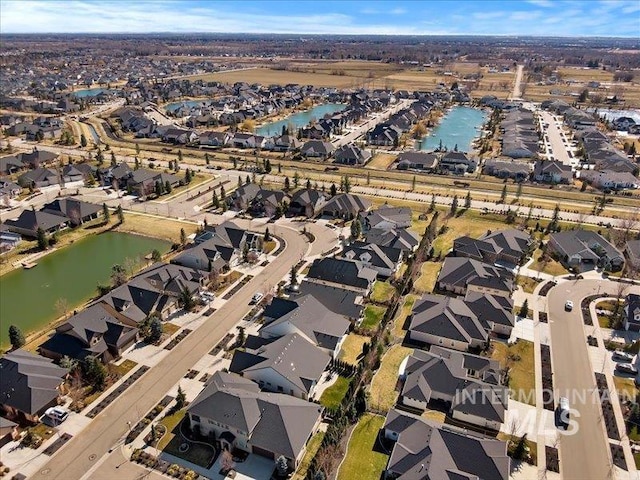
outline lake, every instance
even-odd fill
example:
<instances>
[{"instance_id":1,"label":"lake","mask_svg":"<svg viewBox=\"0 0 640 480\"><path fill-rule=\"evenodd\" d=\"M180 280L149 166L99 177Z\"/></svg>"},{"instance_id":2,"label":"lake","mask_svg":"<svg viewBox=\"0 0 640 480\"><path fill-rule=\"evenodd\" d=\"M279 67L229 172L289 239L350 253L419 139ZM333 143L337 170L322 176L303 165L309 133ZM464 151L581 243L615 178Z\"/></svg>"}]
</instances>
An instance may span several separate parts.
<instances>
[{"instance_id":1,"label":"lake","mask_svg":"<svg viewBox=\"0 0 640 480\"><path fill-rule=\"evenodd\" d=\"M77 90L71 93L77 98L80 98L96 96L104 92L109 92L109 90L105 88L96 88L92 89L89 89Z\"/></svg>"},{"instance_id":2,"label":"lake","mask_svg":"<svg viewBox=\"0 0 640 480\"><path fill-rule=\"evenodd\" d=\"M462 106L456 106L449 110L428 136L420 140L420 150L426 150L431 151L439 148L441 141L443 149L446 146L448 150L452 150L457 146L458 151L469 152L472 150L472 144L475 138L480 137L480 131L488 116L484 111L474 108Z\"/></svg>"},{"instance_id":3,"label":"lake","mask_svg":"<svg viewBox=\"0 0 640 480\"><path fill-rule=\"evenodd\" d=\"M296 128L306 127L313 120L319 120L327 114L331 114L342 111L346 108L345 104L328 103L313 107L312 109L296 113L289 116L282 120L265 124L257 128L255 133L262 136L269 137L282 134L282 127L291 124Z\"/></svg>"},{"instance_id":4,"label":"lake","mask_svg":"<svg viewBox=\"0 0 640 480\"><path fill-rule=\"evenodd\" d=\"M37 260L37 266L29 270L17 269L0 277L0 346L4 347L8 346L8 329L11 324L15 324L21 328L26 337L29 332L43 329L50 322L61 316L55 305L58 299L65 298L70 312L97 294L97 284L108 284L112 266L116 264L125 265L126 259L137 260L137 266L143 266L144 262L143 258L155 248L164 253L169 250L170 244L162 240L119 232L107 232L102 234L89 236Z\"/></svg>"}]
</instances>

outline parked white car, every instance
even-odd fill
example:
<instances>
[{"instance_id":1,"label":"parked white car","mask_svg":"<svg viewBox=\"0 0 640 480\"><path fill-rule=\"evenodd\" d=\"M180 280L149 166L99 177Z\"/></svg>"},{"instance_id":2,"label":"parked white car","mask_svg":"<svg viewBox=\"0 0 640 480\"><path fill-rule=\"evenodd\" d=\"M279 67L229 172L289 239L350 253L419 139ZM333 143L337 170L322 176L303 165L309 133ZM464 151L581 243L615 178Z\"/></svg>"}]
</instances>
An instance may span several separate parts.
<instances>
[{"instance_id":1,"label":"parked white car","mask_svg":"<svg viewBox=\"0 0 640 480\"><path fill-rule=\"evenodd\" d=\"M42 420L47 425L55 427L65 421L69 417L69 412L59 407L52 407L47 409Z\"/></svg>"},{"instance_id":2,"label":"parked white car","mask_svg":"<svg viewBox=\"0 0 640 480\"><path fill-rule=\"evenodd\" d=\"M632 354L625 352L619 349L613 352L613 359L615 360L619 360L628 363L632 363L633 361L634 356Z\"/></svg>"},{"instance_id":3,"label":"parked white car","mask_svg":"<svg viewBox=\"0 0 640 480\"><path fill-rule=\"evenodd\" d=\"M637 374L638 372L637 368L633 365L629 363L618 363L615 368L616 371L624 373L633 374Z\"/></svg>"}]
</instances>

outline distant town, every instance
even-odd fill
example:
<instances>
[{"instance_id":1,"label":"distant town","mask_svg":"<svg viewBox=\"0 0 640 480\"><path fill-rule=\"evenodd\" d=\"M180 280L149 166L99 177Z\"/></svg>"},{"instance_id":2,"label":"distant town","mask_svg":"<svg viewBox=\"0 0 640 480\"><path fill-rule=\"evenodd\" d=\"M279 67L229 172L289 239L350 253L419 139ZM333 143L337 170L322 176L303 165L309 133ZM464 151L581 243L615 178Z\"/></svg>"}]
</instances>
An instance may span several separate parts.
<instances>
[{"instance_id":1,"label":"distant town","mask_svg":"<svg viewBox=\"0 0 640 480\"><path fill-rule=\"evenodd\" d=\"M636 479L640 465L640 189L640 43L637 38L183 34L85 34L2 35L0 72L0 319L0 476L10 479L292 479L296 480L425 479Z\"/></svg>"}]
</instances>

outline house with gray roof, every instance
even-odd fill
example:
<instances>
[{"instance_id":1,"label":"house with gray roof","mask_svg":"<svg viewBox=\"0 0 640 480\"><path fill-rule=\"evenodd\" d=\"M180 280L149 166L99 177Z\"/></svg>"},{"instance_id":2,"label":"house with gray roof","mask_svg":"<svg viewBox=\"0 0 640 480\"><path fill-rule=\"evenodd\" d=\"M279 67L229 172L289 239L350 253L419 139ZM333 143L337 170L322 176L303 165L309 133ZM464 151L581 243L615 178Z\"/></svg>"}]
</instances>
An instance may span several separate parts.
<instances>
[{"instance_id":1,"label":"house with gray roof","mask_svg":"<svg viewBox=\"0 0 640 480\"><path fill-rule=\"evenodd\" d=\"M317 158L323 160L330 158L335 152L335 148L331 142L320 140L309 140L303 144L300 150L303 157L308 158Z\"/></svg>"},{"instance_id":2,"label":"house with gray roof","mask_svg":"<svg viewBox=\"0 0 640 480\"><path fill-rule=\"evenodd\" d=\"M363 229L368 230L373 229L390 230L407 228L411 226L412 218L412 213L410 208L406 207L393 207L386 204L375 210L372 210L363 215Z\"/></svg>"},{"instance_id":3,"label":"house with gray roof","mask_svg":"<svg viewBox=\"0 0 640 480\"><path fill-rule=\"evenodd\" d=\"M226 200L228 205L232 208L239 211L243 210L247 210L260 190L261 190L260 186L254 183L248 183L239 187L227 196Z\"/></svg>"},{"instance_id":4,"label":"house with gray roof","mask_svg":"<svg viewBox=\"0 0 640 480\"><path fill-rule=\"evenodd\" d=\"M330 198L326 204L322 208L322 214L335 218L352 219L356 217L357 215L367 211L371 207L371 203L366 199L357 195L344 193L336 195Z\"/></svg>"},{"instance_id":5,"label":"house with gray roof","mask_svg":"<svg viewBox=\"0 0 640 480\"><path fill-rule=\"evenodd\" d=\"M585 271L594 269L600 266L607 270L616 271L621 270L624 265L624 256L621 252L598 233L586 230L576 229L551 234L547 246L548 251L554 255L567 268L573 268L578 271Z\"/></svg>"},{"instance_id":6,"label":"house with gray roof","mask_svg":"<svg viewBox=\"0 0 640 480\"><path fill-rule=\"evenodd\" d=\"M532 177L537 182L555 184L564 183L562 184L567 184L571 183L573 177L571 165L566 165L559 161L553 161L537 160L535 163Z\"/></svg>"},{"instance_id":7,"label":"house with gray roof","mask_svg":"<svg viewBox=\"0 0 640 480\"><path fill-rule=\"evenodd\" d=\"M438 159L438 155L434 153L417 151L416 152L411 151L407 152L402 152L396 159L396 168L399 170L415 170L423 172L432 172L436 170Z\"/></svg>"},{"instance_id":8,"label":"house with gray roof","mask_svg":"<svg viewBox=\"0 0 640 480\"><path fill-rule=\"evenodd\" d=\"M301 189L294 193L289 204L288 215L295 216L305 216L308 218L312 218L322 212L323 208L327 201L326 197L322 191L313 189Z\"/></svg>"},{"instance_id":9,"label":"house with gray roof","mask_svg":"<svg viewBox=\"0 0 640 480\"><path fill-rule=\"evenodd\" d=\"M379 277L385 279L391 277L398 271L403 259L402 250L391 247L381 247L377 245L364 242L353 242L344 248L342 252L338 253L336 257L360 261L368 267L376 271Z\"/></svg>"},{"instance_id":10,"label":"house with gray roof","mask_svg":"<svg viewBox=\"0 0 640 480\"><path fill-rule=\"evenodd\" d=\"M36 238L39 227L47 234L53 233L68 227L70 219L64 216L43 211L23 210L18 218L6 220L5 224L10 231L27 237Z\"/></svg>"},{"instance_id":11,"label":"house with gray roof","mask_svg":"<svg viewBox=\"0 0 640 480\"><path fill-rule=\"evenodd\" d=\"M258 335L263 338L274 338L296 333L300 335L308 341L329 353L333 358L337 357L343 342L350 329L351 324L347 318L330 310L311 295L304 295L293 299L274 298L272 302L265 310L263 314L265 322Z\"/></svg>"},{"instance_id":12,"label":"house with gray roof","mask_svg":"<svg viewBox=\"0 0 640 480\"><path fill-rule=\"evenodd\" d=\"M140 168L131 172L125 177L126 181L126 187L131 193L141 197L146 197L150 195L154 195L156 190L156 184L159 183L163 185L170 184L173 189L179 186L181 181L178 177L172 174L143 168Z\"/></svg>"},{"instance_id":13,"label":"house with gray roof","mask_svg":"<svg viewBox=\"0 0 640 480\"><path fill-rule=\"evenodd\" d=\"M511 178L518 182L528 179L531 172L531 168L529 163L512 161L509 162L497 160L486 160L483 169L483 173L503 179Z\"/></svg>"},{"instance_id":14,"label":"house with gray roof","mask_svg":"<svg viewBox=\"0 0 640 480\"><path fill-rule=\"evenodd\" d=\"M58 185L60 183L61 177L56 171L48 168L40 167L24 173L18 177L18 184L25 188L42 188L54 185Z\"/></svg>"},{"instance_id":15,"label":"house with gray roof","mask_svg":"<svg viewBox=\"0 0 640 480\"><path fill-rule=\"evenodd\" d=\"M328 353L314 344L298 333L292 333L281 337L268 339L258 338L262 342L257 342L256 348L251 348L252 338L247 339L244 350L236 350L232 359L229 371L243 376L256 382L262 390L283 393L307 400L314 397L316 387L324 372L329 365L332 359Z\"/></svg>"},{"instance_id":16,"label":"house with gray roof","mask_svg":"<svg viewBox=\"0 0 640 480\"><path fill-rule=\"evenodd\" d=\"M431 401L443 403L447 414L453 418L479 427L498 431L505 418L508 400L508 389L501 384L502 373L498 362L485 357L448 349L432 345L430 351L415 350L401 366L400 378L403 383L399 401L408 407L425 411ZM478 405L474 405L479 398Z\"/></svg>"},{"instance_id":17,"label":"house with gray roof","mask_svg":"<svg viewBox=\"0 0 640 480\"><path fill-rule=\"evenodd\" d=\"M187 408L191 429L198 429L201 435L215 438L217 449L230 451L237 449L276 461L283 454L287 459L289 468L293 470L298 466L305 453L307 443L318 429L322 415L322 406L288 395L275 393L261 392L257 383L238 375L219 371L214 374L200 393Z\"/></svg>"},{"instance_id":18,"label":"house with gray roof","mask_svg":"<svg viewBox=\"0 0 640 480\"><path fill-rule=\"evenodd\" d=\"M394 443L386 468L386 477L407 480L441 479L460 480L507 480L510 475L510 459L507 454L507 443L448 425L444 425L418 416L392 409L388 412L383 429L384 438Z\"/></svg>"},{"instance_id":19,"label":"house with gray roof","mask_svg":"<svg viewBox=\"0 0 640 480\"><path fill-rule=\"evenodd\" d=\"M625 252L627 260L632 267L636 268L640 268L640 240L628 240L625 248Z\"/></svg>"},{"instance_id":20,"label":"house with gray roof","mask_svg":"<svg viewBox=\"0 0 640 480\"><path fill-rule=\"evenodd\" d=\"M52 360L39 356L22 349L18 349L5 354L0 360L0 415L20 424L31 423L36 423L47 408L57 405L60 396L63 392L62 387L68 370L55 365Z\"/></svg>"},{"instance_id":21,"label":"house with gray roof","mask_svg":"<svg viewBox=\"0 0 640 480\"><path fill-rule=\"evenodd\" d=\"M624 325L625 330L629 331L633 331L637 332L640 331L640 295L629 293L625 299L624 314L625 312Z\"/></svg>"},{"instance_id":22,"label":"house with gray roof","mask_svg":"<svg viewBox=\"0 0 640 480\"><path fill-rule=\"evenodd\" d=\"M102 206L68 197L67 198L57 199L43 206L42 211L51 214L66 217L72 226L77 226L89 221L97 219L102 211Z\"/></svg>"},{"instance_id":23,"label":"house with gray roof","mask_svg":"<svg viewBox=\"0 0 640 480\"><path fill-rule=\"evenodd\" d=\"M478 163L476 160L468 158L468 157L464 152L450 151L443 155L438 164L438 169L445 172L451 172L457 174L472 173L476 170Z\"/></svg>"},{"instance_id":24,"label":"house with gray roof","mask_svg":"<svg viewBox=\"0 0 640 480\"><path fill-rule=\"evenodd\" d=\"M460 237L454 240L453 249L453 256L470 258L487 263L496 264L496 263L503 264L510 268L517 266L528 253L532 240L530 235L524 231L517 229L508 229L493 232L489 231L477 240L467 236Z\"/></svg>"},{"instance_id":25,"label":"house with gray roof","mask_svg":"<svg viewBox=\"0 0 640 480\"><path fill-rule=\"evenodd\" d=\"M0 157L0 174L6 175L10 175L18 172L28 167L19 159L14 155L8 156Z\"/></svg>"},{"instance_id":26,"label":"house with gray roof","mask_svg":"<svg viewBox=\"0 0 640 480\"><path fill-rule=\"evenodd\" d=\"M622 172L610 170L602 170L598 171L590 170L585 170L580 172L580 178L592 185L592 186L601 190L610 191L615 191L629 189L635 189L640 188L640 180L630 172Z\"/></svg>"},{"instance_id":27,"label":"house with gray roof","mask_svg":"<svg viewBox=\"0 0 640 480\"><path fill-rule=\"evenodd\" d=\"M67 321L56 328L54 335L38 347L39 354L58 361L65 356L73 359L82 360L89 356L93 356L106 363L119 358L124 351L136 342L138 335L138 329L122 322L124 318L104 304L97 303L75 314Z\"/></svg>"},{"instance_id":28,"label":"house with gray roof","mask_svg":"<svg viewBox=\"0 0 640 480\"><path fill-rule=\"evenodd\" d=\"M462 298L427 294L416 302L408 319L409 323L408 336L409 340L421 344L438 345L457 350L465 351L471 348L476 349L484 349L488 345L489 335L475 313Z\"/></svg>"},{"instance_id":29,"label":"house with gray roof","mask_svg":"<svg viewBox=\"0 0 640 480\"><path fill-rule=\"evenodd\" d=\"M416 249L420 242L417 236L405 228L389 229L373 228L365 232L364 242L384 247L399 249L402 251L405 258L409 257Z\"/></svg>"},{"instance_id":30,"label":"house with gray roof","mask_svg":"<svg viewBox=\"0 0 640 480\"><path fill-rule=\"evenodd\" d=\"M511 297L481 292L472 290L468 290L464 298L465 302L474 313L485 330L505 337L509 337L515 325L515 317L513 313L513 301Z\"/></svg>"},{"instance_id":31,"label":"house with gray roof","mask_svg":"<svg viewBox=\"0 0 640 480\"><path fill-rule=\"evenodd\" d=\"M370 151L362 149L354 144L345 144L336 150L334 156L335 158L334 163L349 165L364 165L371 159L372 155Z\"/></svg>"},{"instance_id":32,"label":"house with gray roof","mask_svg":"<svg viewBox=\"0 0 640 480\"><path fill-rule=\"evenodd\" d=\"M515 288L513 274L506 270L471 258L459 257L447 257L443 263L437 279L436 285L440 290L463 295L469 290L484 293L489 293L495 295L510 296Z\"/></svg>"},{"instance_id":33,"label":"house with gray roof","mask_svg":"<svg viewBox=\"0 0 640 480\"><path fill-rule=\"evenodd\" d=\"M377 272L369 267L364 263L358 260L351 260L340 258L324 257L326 258L317 259L312 263L306 277L307 281L328 285L335 285L362 293L365 297L369 293L371 288L377 277Z\"/></svg>"},{"instance_id":34,"label":"house with gray roof","mask_svg":"<svg viewBox=\"0 0 640 480\"><path fill-rule=\"evenodd\" d=\"M363 296L361 293L335 285L325 285L304 280L298 286L298 296L311 295L329 310L346 318L355 323L362 317L364 308L363 301Z\"/></svg>"},{"instance_id":35,"label":"house with gray roof","mask_svg":"<svg viewBox=\"0 0 640 480\"><path fill-rule=\"evenodd\" d=\"M283 207L291 201L288 194L281 190L260 189L252 200L248 210L251 215L258 217L272 217L277 214L279 206Z\"/></svg>"}]
</instances>

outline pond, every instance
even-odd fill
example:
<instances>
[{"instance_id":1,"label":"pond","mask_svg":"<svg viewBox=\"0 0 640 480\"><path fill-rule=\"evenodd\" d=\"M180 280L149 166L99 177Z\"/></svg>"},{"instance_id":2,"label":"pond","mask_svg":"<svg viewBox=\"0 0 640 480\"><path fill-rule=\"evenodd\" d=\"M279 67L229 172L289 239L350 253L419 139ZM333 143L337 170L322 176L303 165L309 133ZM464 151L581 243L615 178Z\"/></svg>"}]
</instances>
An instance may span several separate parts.
<instances>
[{"instance_id":1,"label":"pond","mask_svg":"<svg viewBox=\"0 0 640 480\"><path fill-rule=\"evenodd\" d=\"M439 148L440 144L449 150L453 150L457 146L458 151L469 152L473 149L472 146L474 139L480 136L480 131L488 116L484 111L475 108L460 106L456 106L449 110L430 134L419 141L419 149L431 151Z\"/></svg>"},{"instance_id":2,"label":"pond","mask_svg":"<svg viewBox=\"0 0 640 480\"><path fill-rule=\"evenodd\" d=\"M328 103L313 107L312 109L293 114L280 121L271 122L261 126L256 129L256 134L267 137L281 135L283 126L287 127L290 123L296 128L306 127L313 120L319 120L327 114L331 114L342 111L346 108L345 104Z\"/></svg>"},{"instance_id":3,"label":"pond","mask_svg":"<svg viewBox=\"0 0 640 480\"><path fill-rule=\"evenodd\" d=\"M162 240L130 234L114 232L107 232L102 234L89 236L37 260L37 266L29 270L21 269L15 270L0 277L0 344L4 349L8 344L8 329L11 324L17 325L25 334L42 329L62 314L56 304L63 298L70 312L97 294L97 285L108 283L112 266L116 264L126 265L132 262L140 267L144 265L144 257L156 249L163 253L169 250L170 244Z\"/></svg>"},{"instance_id":4,"label":"pond","mask_svg":"<svg viewBox=\"0 0 640 480\"><path fill-rule=\"evenodd\" d=\"M77 90L71 93L77 98L80 98L96 96L100 94L105 92L109 92L109 90L105 88L96 88L92 89L89 89Z\"/></svg>"}]
</instances>

